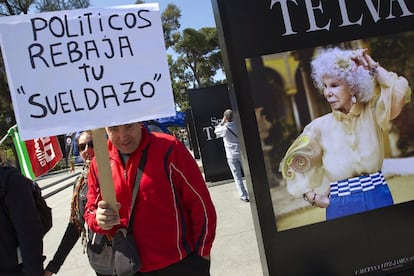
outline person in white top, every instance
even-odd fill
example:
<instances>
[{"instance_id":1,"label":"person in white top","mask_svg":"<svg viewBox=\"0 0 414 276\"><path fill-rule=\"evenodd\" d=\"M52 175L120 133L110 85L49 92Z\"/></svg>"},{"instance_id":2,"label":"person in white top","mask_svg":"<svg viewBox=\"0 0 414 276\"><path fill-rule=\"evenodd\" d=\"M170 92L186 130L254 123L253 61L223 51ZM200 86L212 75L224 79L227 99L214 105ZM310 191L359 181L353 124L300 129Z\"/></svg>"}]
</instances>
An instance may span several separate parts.
<instances>
[{"instance_id":1,"label":"person in white top","mask_svg":"<svg viewBox=\"0 0 414 276\"><path fill-rule=\"evenodd\" d=\"M312 77L317 87L323 91L323 95L331 107L332 112L315 119L304 128L303 132L290 147L282 161L279 168L286 182L287 190L294 195L300 195L311 204L319 207L326 208L326 220L332 219L382 207L393 205L393 199L387 184L381 171L384 158L384 150L383 131L390 129L392 120L400 114L404 105L411 100L411 90L406 79L386 70L368 54L367 49L347 50L336 48L321 50L311 62L312 70Z\"/></svg>"},{"instance_id":2,"label":"person in white top","mask_svg":"<svg viewBox=\"0 0 414 276\"><path fill-rule=\"evenodd\" d=\"M224 144L227 161L237 188L241 200L249 203L249 196L247 191L243 183L242 174L242 166L240 154L239 143L237 135L237 129L235 124L233 120L233 114L232 110L228 109L224 112L222 121L216 126L214 131L217 137L223 137L223 142Z\"/></svg>"}]
</instances>

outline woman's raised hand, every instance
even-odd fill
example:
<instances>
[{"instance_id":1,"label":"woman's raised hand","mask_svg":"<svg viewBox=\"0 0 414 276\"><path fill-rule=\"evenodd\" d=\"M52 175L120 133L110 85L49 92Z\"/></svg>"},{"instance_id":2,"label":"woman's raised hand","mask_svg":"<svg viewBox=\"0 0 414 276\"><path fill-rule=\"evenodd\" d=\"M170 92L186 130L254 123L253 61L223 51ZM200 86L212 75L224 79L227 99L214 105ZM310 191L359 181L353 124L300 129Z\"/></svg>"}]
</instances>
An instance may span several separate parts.
<instances>
[{"instance_id":1,"label":"woman's raised hand","mask_svg":"<svg viewBox=\"0 0 414 276\"><path fill-rule=\"evenodd\" d=\"M354 71L357 70L358 66L362 66L364 69L368 70L371 74L375 74L379 65L378 62L374 61L371 56L367 54L368 50L368 49L364 48L366 49L358 49L353 51L353 57L350 58L355 62L355 65L353 69Z\"/></svg>"}]
</instances>

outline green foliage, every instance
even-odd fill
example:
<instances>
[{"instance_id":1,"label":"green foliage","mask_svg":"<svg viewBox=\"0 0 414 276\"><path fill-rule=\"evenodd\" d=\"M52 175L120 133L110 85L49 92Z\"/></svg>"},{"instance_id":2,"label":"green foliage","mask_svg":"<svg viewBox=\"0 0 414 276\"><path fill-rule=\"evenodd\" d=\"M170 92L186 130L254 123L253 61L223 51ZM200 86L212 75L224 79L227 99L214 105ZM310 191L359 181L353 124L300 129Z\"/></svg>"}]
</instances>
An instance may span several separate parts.
<instances>
[{"instance_id":1,"label":"green foliage","mask_svg":"<svg viewBox=\"0 0 414 276\"><path fill-rule=\"evenodd\" d=\"M0 2L0 14L3 16L23 14L28 14L28 12L34 9L40 12L48 11L65 10L74 9L85 8L89 6L89 0L4 0Z\"/></svg>"},{"instance_id":2,"label":"green foliage","mask_svg":"<svg viewBox=\"0 0 414 276\"><path fill-rule=\"evenodd\" d=\"M177 55L168 54L168 61L170 72L174 97L176 104L181 110L185 110L189 108L188 96L186 90L189 88L208 86L223 81L217 81L213 79L217 71L223 70L223 65L216 28L207 27L197 30L190 28L184 29L180 34L180 26L181 10L173 4L169 4L162 14L162 21L166 48L172 48Z\"/></svg>"},{"instance_id":3,"label":"green foliage","mask_svg":"<svg viewBox=\"0 0 414 276\"><path fill-rule=\"evenodd\" d=\"M191 83L193 87L203 87L214 84L214 77L217 71L223 67L223 65L216 28L206 27L197 31L197 30L190 28L184 29L179 39L173 48L178 55L176 62L178 67L184 72L180 77L187 83Z\"/></svg>"},{"instance_id":4,"label":"green foliage","mask_svg":"<svg viewBox=\"0 0 414 276\"><path fill-rule=\"evenodd\" d=\"M3 0L5 1L0 1L0 12L1 16L18 15L22 13L27 14L30 8L36 0Z\"/></svg>"},{"instance_id":5,"label":"green foliage","mask_svg":"<svg viewBox=\"0 0 414 276\"><path fill-rule=\"evenodd\" d=\"M181 34L180 29L181 25L179 21L181 17L181 11L175 4L168 4L167 8L163 11L161 16L165 43L167 49L172 48L176 54L176 59L169 53L168 60L175 102L179 109L184 110L189 108L188 96L186 90L191 87L204 87L221 81L215 81L214 77L217 71L223 69L223 64L217 35L216 28L202 28L198 31L190 28L184 29ZM146 3L144 1L138 0L136 4Z\"/></svg>"},{"instance_id":6,"label":"green foliage","mask_svg":"<svg viewBox=\"0 0 414 276\"><path fill-rule=\"evenodd\" d=\"M89 7L89 0L37 0L35 4L38 11L42 12L49 11L65 10L76 9L86 8Z\"/></svg>"},{"instance_id":7,"label":"green foliage","mask_svg":"<svg viewBox=\"0 0 414 276\"><path fill-rule=\"evenodd\" d=\"M169 4L162 14L162 23L165 43L167 49L172 46L176 43L179 37L179 29L181 25L180 26L179 20L181 17L181 11L178 7L173 4Z\"/></svg>"},{"instance_id":8,"label":"green foliage","mask_svg":"<svg viewBox=\"0 0 414 276\"><path fill-rule=\"evenodd\" d=\"M3 61L0 54L0 139L7 135L8 129L16 123L15 120L11 98L9 90L5 71ZM0 148L2 155L3 161L7 160L11 160L13 165L15 164L15 160L13 152L14 147L12 139L8 138L2 142Z\"/></svg>"}]
</instances>

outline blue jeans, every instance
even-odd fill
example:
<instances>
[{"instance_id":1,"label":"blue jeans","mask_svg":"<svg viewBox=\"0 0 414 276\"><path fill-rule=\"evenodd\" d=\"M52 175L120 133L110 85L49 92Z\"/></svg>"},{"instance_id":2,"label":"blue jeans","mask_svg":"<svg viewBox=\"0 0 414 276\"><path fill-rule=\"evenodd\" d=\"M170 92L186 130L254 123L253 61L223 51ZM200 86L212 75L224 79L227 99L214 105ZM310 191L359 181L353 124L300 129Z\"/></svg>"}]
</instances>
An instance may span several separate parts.
<instances>
[{"instance_id":1,"label":"blue jeans","mask_svg":"<svg viewBox=\"0 0 414 276\"><path fill-rule=\"evenodd\" d=\"M363 192L358 192L345 196L330 196L330 204L326 210L326 219L328 220L345 216L362 212L379 208L388 206L393 205L393 199L390 191L387 184L375 186L375 189Z\"/></svg>"},{"instance_id":2,"label":"blue jeans","mask_svg":"<svg viewBox=\"0 0 414 276\"><path fill-rule=\"evenodd\" d=\"M231 171L234 180L239 194L240 199L248 199L249 197L247 192L243 183L242 174L242 167L241 160L238 158L227 158L227 162Z\"/></svg>"}]
</instances>

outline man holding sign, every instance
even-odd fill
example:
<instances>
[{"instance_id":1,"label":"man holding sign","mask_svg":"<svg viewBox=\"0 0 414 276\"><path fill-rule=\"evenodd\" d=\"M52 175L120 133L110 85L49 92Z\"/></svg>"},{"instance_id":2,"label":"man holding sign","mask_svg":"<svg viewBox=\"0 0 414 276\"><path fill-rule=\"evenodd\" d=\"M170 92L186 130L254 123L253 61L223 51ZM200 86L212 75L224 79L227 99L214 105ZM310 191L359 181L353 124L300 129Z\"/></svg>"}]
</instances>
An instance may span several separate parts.
<instances>
[{"instance_id":1,"label":"man holding sign","mask_svg":"<svg viewBox=\"0 0 414 276\"><path fill-rule=\"evenodd\" d=\"M196 162L183 144L170 135L159 133L149 133L139 122L105 128L109 138L108 147L116 198L119 204L119 210L112 209L108 202L102 200L100 192L100 182L96 159L92 161L89 177L88 202L85 214L85 219L93 231L113 236L119 228L127 227L136 175L142 156L146 154L146 159L141 180L137 183L139 187L134 208L133 233L142 263L140 271L143 275L193 275L209 275L210 262L209 257L215 235L216 221L216 213L205 182Z\"/></svg>"}]
</instances>

